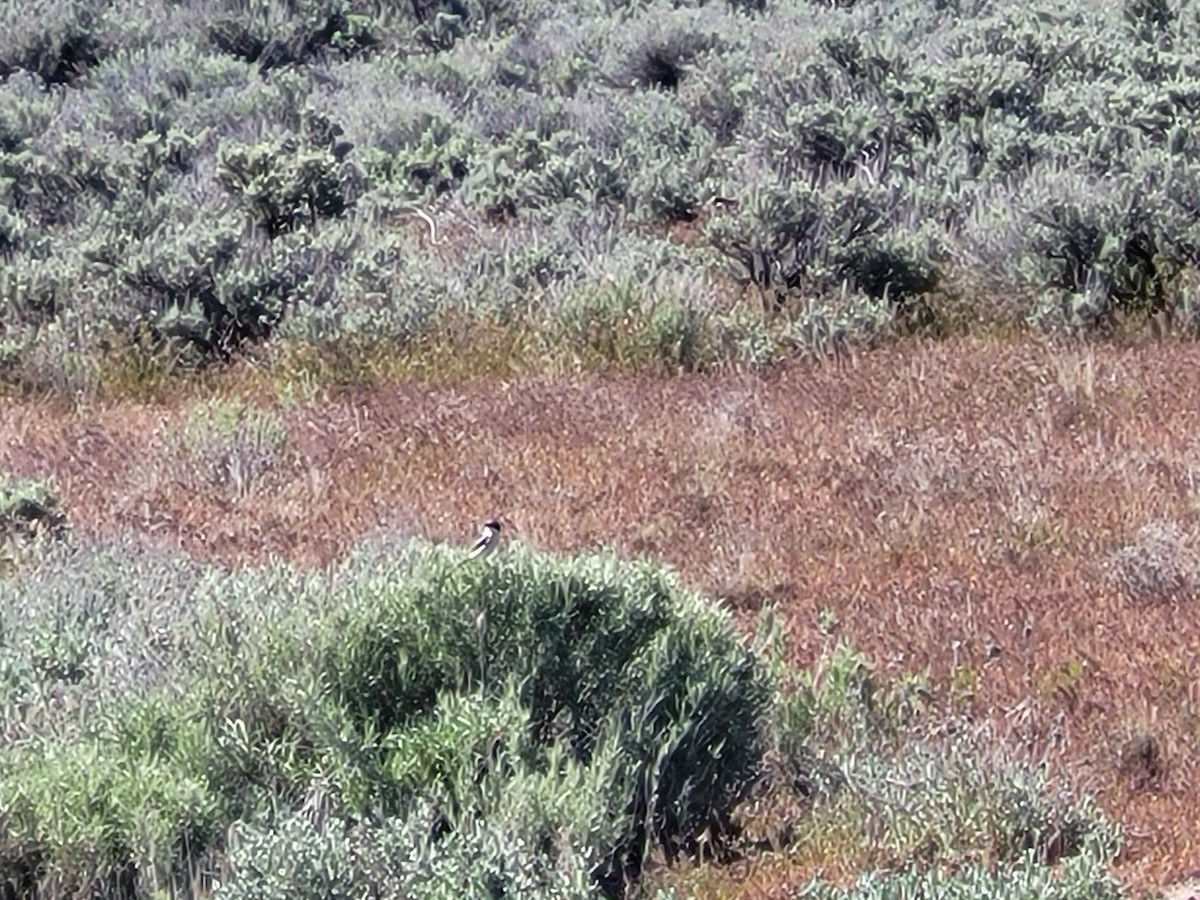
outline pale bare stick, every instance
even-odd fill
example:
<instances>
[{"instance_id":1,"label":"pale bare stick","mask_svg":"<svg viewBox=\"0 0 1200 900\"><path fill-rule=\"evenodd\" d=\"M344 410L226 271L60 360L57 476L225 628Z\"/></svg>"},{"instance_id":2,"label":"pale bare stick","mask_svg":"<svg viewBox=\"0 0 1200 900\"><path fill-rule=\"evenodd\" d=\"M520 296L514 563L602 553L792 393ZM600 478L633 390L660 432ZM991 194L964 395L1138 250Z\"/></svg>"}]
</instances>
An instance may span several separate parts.
<instances>
[{"instance_id":1,"label":"pale bare stick","mask_svg":"<svg viewBox=\"0 0 1200 900\"><path fill-rule=\"evenodd\" d=\"M430 245L435 246L439 245L438 235L436 222L429 214L419 207L409 205L402 207L395 211L401 215L415 215L424 221L428 226L430 233Z\"/></svg>"}]
</instances>

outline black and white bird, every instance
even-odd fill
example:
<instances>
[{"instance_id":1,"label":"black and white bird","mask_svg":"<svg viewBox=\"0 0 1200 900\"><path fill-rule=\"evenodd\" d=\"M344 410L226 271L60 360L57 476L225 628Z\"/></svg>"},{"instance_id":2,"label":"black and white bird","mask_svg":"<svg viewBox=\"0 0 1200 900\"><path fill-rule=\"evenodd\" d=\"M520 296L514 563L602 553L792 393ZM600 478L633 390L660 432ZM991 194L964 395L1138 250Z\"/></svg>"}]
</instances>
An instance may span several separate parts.
<instances>
[{"instance_id":1,"label":"black and white bird","mask_svg":"<svg viewBox=\"0 0 1200 900\"><path fill-rule=\"evenodd\" d=\"M493 518L486 521L479 537L469 552L468 559L484 558L492 552L499 542L501 527L499 521Z\"/></svg>"}]
</instances>

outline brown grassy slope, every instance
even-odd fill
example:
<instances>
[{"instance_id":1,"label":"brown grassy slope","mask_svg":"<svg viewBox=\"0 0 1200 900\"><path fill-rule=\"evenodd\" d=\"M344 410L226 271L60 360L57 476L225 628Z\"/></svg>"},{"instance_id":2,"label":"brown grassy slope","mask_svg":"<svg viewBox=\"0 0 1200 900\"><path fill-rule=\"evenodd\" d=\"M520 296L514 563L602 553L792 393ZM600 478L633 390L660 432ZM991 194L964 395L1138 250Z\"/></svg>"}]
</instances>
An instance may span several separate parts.
<instances>
[{"instance_id":1,"label":"brown grassy slope","mask_svg":"<svg viewBox=\"0 0 1200 900\"><path fill-rule=\"evenodd\" d=\"M875 656L884 671L928 668L938 685L1035 740L1052 738L1130 835L1120 874L1145 885L1200 867L1194 798L1200 795L1200 687L1195 676L1200 646L1200 600L1125 597L1105 574L1105 559L1151 521L1170 521L1186 531L1200 526L1200 346L1174 343L1079 350L959 340L884 348L843 367L794 366L768 376L646 378L586 376L437 388L416 384L344 392L332 398L278 407L289 428L288 457L243 496L205 483L171 440L184 400L157 406L124 404L63 414L37 404L0 404L0 469L19 476L55 476L78 531L129 529L166 535L198 553L246 561L277 553L301 560L329 559L366 531L381 528L464 542L484 515L499 512L514 539L566 550L609 542L625 553L644 552L676 565L690 582L748 613L767 595L784 603L796 662L810 663L819 645L814 626L820 609L836 613L840 631ZM1147 764L1122 751L1140 733L1154 737L1161 755ZM227 388L271 404L260 380L231 377ZM1179 562L1150 547L1138 565Z\"/></svg>"}]
</instances>

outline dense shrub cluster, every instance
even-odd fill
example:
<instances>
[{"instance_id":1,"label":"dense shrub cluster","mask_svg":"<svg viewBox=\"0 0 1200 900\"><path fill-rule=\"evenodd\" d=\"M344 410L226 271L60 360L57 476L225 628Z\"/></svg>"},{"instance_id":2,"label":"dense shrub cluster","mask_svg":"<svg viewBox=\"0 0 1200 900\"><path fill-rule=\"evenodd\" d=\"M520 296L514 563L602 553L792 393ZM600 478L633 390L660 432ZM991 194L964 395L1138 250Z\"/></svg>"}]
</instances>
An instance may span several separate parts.
<instances>
[{"instance_id":1,"label":"dense shrub cluster","mask_svg":"<svg viewBox=\"0 0 1200 900\"><path fill-rule=\"evenodd\" d=\"M604 557L562 561L512 550L491 566L462 566L462 556L418 543L363 551L338 568L316 575L278 566L235 574L138 546L83 547L54 554L0 584L2 717L0 806L5 818L0 877L65 893L95 885L103 893L190 883L206 870L226 896L357 897L371 883L387 896L405 896L427 883L430 897L455 889L475 897L500 889L526 896L584 896L596 887L618 895L654 847L676 852L704 828L732 833L731 809L760 772L770 681L723 611L680 590L666 573Z\"/></svg>"},{"instance_id":2,"label":"dense shrub cluster","mask_svg":"<svg viewBox=\"0 0 1200 900\"><path fill-rule=\"evenodd\" d=\"M640 305L663 302L705 314L703 356L684 365L732 357L765 341L718 300L739 279L786 321L750 359L877 330L896 315L920 325L960 301L989 316L1022 311L1045 323L1104 323L1123 310L1157 311L1176 304L1178 278L1196 264L1199 199L1191 174L1200 153L1190 125L1200 101L1197 10L1193 2L1098 4L1048 0L1018 7L998 0L728 3L586 0L565 13L552 0L383 2L214 0L182 5L47 1L0 7L0 364L115 340L162 346L193 360L220 358L292 321L292 336L400 339L435 328L447 309L554 322L576 298L605 288L608 273L625 272ZM666 226L686 221L696 240L669 241ZM1016 305L988 307L992 296L1011 296ZM427 238L419 209L437 225Z\"/></svg>"},{"instance_id":3,"label":"dense shrub cluster","mask_svg":"<svg viewBox=\"0 0 1200 900\"><path fill-rule=\"evenodd\" d=\"M766 630L749 646L724 610L681 589L669 573L602 554L567 560L508 547L486 564L464 565L463 553L415 541L365 544L340 564L317 572L276 564L234 572L136 542L54 548L0 582L0 879L23 895L148 897L167 892L239 898L632 896L647 858L736 852L751 846L740 809L767 796L788 795L802 805L777 848L836 839L886 854L921 884L941 883L928 865L950 859L973 886L993 862L1022 869L1014 884L1047 885L1047 864L1067 860L1067 883L1107 889L1102 868L1118 849L1115 833L1088 803L1060 794L1037 767L1005 755L994 735L963 721L932 732L919 716L918 683L878 686L864 657L839 644L812 673L785 669L777 630Z\"/></svg>"}]
</instances>

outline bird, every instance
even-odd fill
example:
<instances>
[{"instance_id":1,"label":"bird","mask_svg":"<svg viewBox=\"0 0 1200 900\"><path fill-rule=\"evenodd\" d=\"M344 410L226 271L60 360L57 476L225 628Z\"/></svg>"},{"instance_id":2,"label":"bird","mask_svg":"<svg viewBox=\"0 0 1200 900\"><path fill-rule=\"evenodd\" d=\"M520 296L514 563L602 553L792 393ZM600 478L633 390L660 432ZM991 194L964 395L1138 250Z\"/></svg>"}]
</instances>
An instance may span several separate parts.
<instances>
[{"instance_id":1,"label":"bird","mask_svg":"<svg viewBox=\"0 0 1200 900\"><path fill-rule=\"evenodd\" d=\"M484 524L480 535L468 554L468 559L484 558L492 552L499 542L501 526L498 520L493 518L487 520Z\"/></svg>"}]
</instances>

